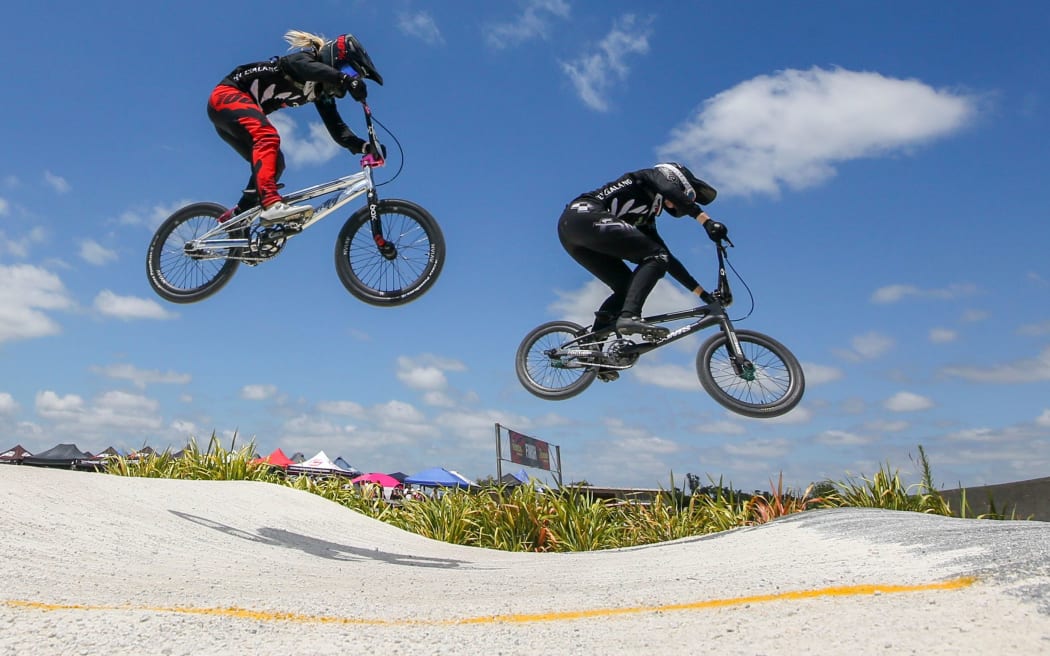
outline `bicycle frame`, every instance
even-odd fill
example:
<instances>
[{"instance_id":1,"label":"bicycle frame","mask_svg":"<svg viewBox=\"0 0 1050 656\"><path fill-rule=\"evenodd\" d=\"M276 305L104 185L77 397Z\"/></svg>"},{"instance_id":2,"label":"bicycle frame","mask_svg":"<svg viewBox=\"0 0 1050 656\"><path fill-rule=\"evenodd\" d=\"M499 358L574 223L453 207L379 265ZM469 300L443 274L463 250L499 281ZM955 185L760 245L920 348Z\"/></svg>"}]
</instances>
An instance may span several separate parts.
<instances>
[{"instance_id":1,"label":"bicycle frame","mask_svg":"<svg viewBox=\"0 0 1050 656\"><path fill-rule=\"evenodd\" d=\"M717 245L718 265L718 283L713 295L715 299L712 303L687 310L644 317L644 321L651 324L657 324L693 318L699 318L695 322L672 331L664 337L651 341L633 342L623 347L619 352L620 356L639 356L717 324L727 339L731 362L737 375L742 375L750 364L744 356L731 321L724 309L732 304L732 295L725 269L725 246L720 241ZM617 332L615 328L609 328L585 334L568 343L576 347L556 349L552 354L580 357L593 357L596 353L579 345L583 340L604 339ZM628 365L614 365L598 363L599 369L628 369L633 363ZM595 367L594 363L581 363L569 367Z\"/></svg>"},{"instance_id":2,"label":"bicycle frame","mask_svg":"<svg viewBox=\"0 0 1050 656\"><path fill-rule=\"evenodd\" d=\"M367 194L373 236L380 251L386 256L387 245L383 237L377 213L378 197L374 183L372 169L385 164L385 160L368 155L361 158L361 171L329 182L316 185L285 195L283 199L291 205L337 192L342 192L316 207L307 219L295 222L293 229L285 230L282 236L289 237L299 234L362 195ZM237 230L247 231L262 210L262 206L256 206L233 217L224 223L220 223L196 239L188 241L184 247L202 259L256 259L231 256L229 249L239 248L246 249L251 245L251 237L231 238L226 235ZM375 134L370 107L362 102L372 154L382 152L380 142Z\"/></svg>"}]
</instances>

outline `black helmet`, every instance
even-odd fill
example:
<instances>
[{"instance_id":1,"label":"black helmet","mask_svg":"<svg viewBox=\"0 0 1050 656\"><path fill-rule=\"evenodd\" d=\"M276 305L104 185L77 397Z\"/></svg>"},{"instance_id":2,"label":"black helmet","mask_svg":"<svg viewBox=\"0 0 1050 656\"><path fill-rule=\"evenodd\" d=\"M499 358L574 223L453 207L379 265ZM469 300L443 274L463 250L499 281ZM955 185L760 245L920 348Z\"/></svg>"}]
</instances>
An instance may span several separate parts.
<instances>
[{"instance_id":1,"label":"black helmet","mask_svg":"<svg viewBox=\"0 0 1050 656\"><path fill-rule=\"evenodd\" d=\"M715 199L717 192L713 187L697 177L685 166L676 162L664 162L653 166L664 175L673 183L679 186L690 201L705 205L709 204Z\"/></svg>"},{"instance_id":2,"label":"black helmet","mask_svg":"<svg viewBox=\"0 0 1050 656\"><path fill-rule=\"evenodd\" d=\"M382 77L377 71L367 52L352 34L345 34L333 40L327 42L320 48L319 53L322 62L349 75L359 75L364 78L373 80L382 86L383 82Z\"/></svg>"}]
</instances>

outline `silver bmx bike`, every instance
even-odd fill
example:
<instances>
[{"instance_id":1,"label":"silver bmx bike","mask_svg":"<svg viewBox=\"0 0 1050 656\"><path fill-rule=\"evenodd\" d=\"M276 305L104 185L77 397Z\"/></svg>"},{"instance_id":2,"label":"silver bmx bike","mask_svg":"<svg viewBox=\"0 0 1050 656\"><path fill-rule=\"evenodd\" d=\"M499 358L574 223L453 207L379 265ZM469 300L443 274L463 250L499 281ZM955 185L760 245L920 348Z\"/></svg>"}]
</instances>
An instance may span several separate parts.
<instances>
[{"instance_id":1,"label":"silver bmx bike","mask_svg":"<svg viewBox=\"0 0 1050 656\"><path fill-rule=\"evenodd\" d=\"M220 222L226 208L217 203L199 202L180 208L160 225L148 246L146 266L149 283L159 296L174 303L194 303L217 293L232 277L241 263L254 266L278 256L289 240L365 194L368 203L349 216L339 233L335 247L335 268L340 281L353 296L371 305L397 306L419 298L434 284L442 269L445 257L445 241L437 221L422 206L403 199L379 199L372 170L385 164L382 158L369 155L361 158L361 171L327 182L284 195L286 203L299 204L330 195L310 212L267 225L257 220L263 208L256 206ZM386 153L376 136L370 107L362 102L372 153Z\"/></svg>"}]
</instances>

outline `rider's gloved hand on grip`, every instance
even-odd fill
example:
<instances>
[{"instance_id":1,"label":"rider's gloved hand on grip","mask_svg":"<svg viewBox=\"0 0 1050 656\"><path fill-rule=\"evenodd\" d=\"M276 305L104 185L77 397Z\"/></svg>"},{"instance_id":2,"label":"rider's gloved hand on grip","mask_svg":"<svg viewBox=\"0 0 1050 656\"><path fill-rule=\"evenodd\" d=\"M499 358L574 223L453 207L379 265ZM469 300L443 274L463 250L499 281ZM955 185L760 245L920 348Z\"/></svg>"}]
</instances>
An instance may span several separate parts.
<instances>
[{"instance_id":1,"label":"rider's gloved hand on grip","mask_svg":"<svg viewBox=\"0 0 1050 656\"><path fill-rule=\"evenodd\" d=\"M363 80L356 76L352 77L348 75L344 74L342 79L343 85L347 90L353 99L358 102L364 102L367 97L367 88Z\"/></svg>"},{"instance_id":2,"label":"rider's gloved hand on grip","mask_svg":"<svg viewBox=\"0 0 1050 656\"><path fill-rule=\"evenodd\" d=\"M726 238L728 234L726 226L722 223L708 219L703 225L709 237L713 241L718 242Z\"/></svg>"},{"instance_id":3,"label":"rider's gloved hand on grip","mask_svg":"<svg viewBox=\"0 0 1050 656\"><path fill-rule=\"evenodd\" d=\"M385 145L380 144L379 148L381 152L379 154L375 153L371 143L366 141L363 145L362 150L362 155L372 155L376 159L381 160L385 160L387 151Z\"/></svg>"}]
</instances>

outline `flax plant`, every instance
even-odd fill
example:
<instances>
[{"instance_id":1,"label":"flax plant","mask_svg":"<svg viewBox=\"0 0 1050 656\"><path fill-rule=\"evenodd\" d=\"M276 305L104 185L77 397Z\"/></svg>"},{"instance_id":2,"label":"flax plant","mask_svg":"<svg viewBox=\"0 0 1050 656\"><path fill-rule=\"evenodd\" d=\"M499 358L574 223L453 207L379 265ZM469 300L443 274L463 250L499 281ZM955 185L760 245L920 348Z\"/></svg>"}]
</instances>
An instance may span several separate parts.
<instances>
[{"instance_id":1,"label":"flax plant","mask_svg":"<svg viewBox=\"0 0 1050 656\"><path fill-rule=\"evenodd\" d=\"M443 494L440 499L426 499L421 501L407 500L400 506L400 512L391 514L389 522L403 529L430 538L455 544L477 546L477 502L470 493L455 489Z\"/></svg>"},{"instance_id":2,"label":"flax plant","mask_svg":"<svg viewBox=\"0 0 1050 656\"><path fill-rule=\"evenodd\" d=\"M804 511L824 503L825 499L818 497L811 497L815 486L811 485L798 496L789 490L785 490L783 484L783 473L781 473L776 484L770 481L771 494L753 497L745 505L745 510L750 519L749 524L763 524L777 518Z\"/></svg>"}]
</instances>

